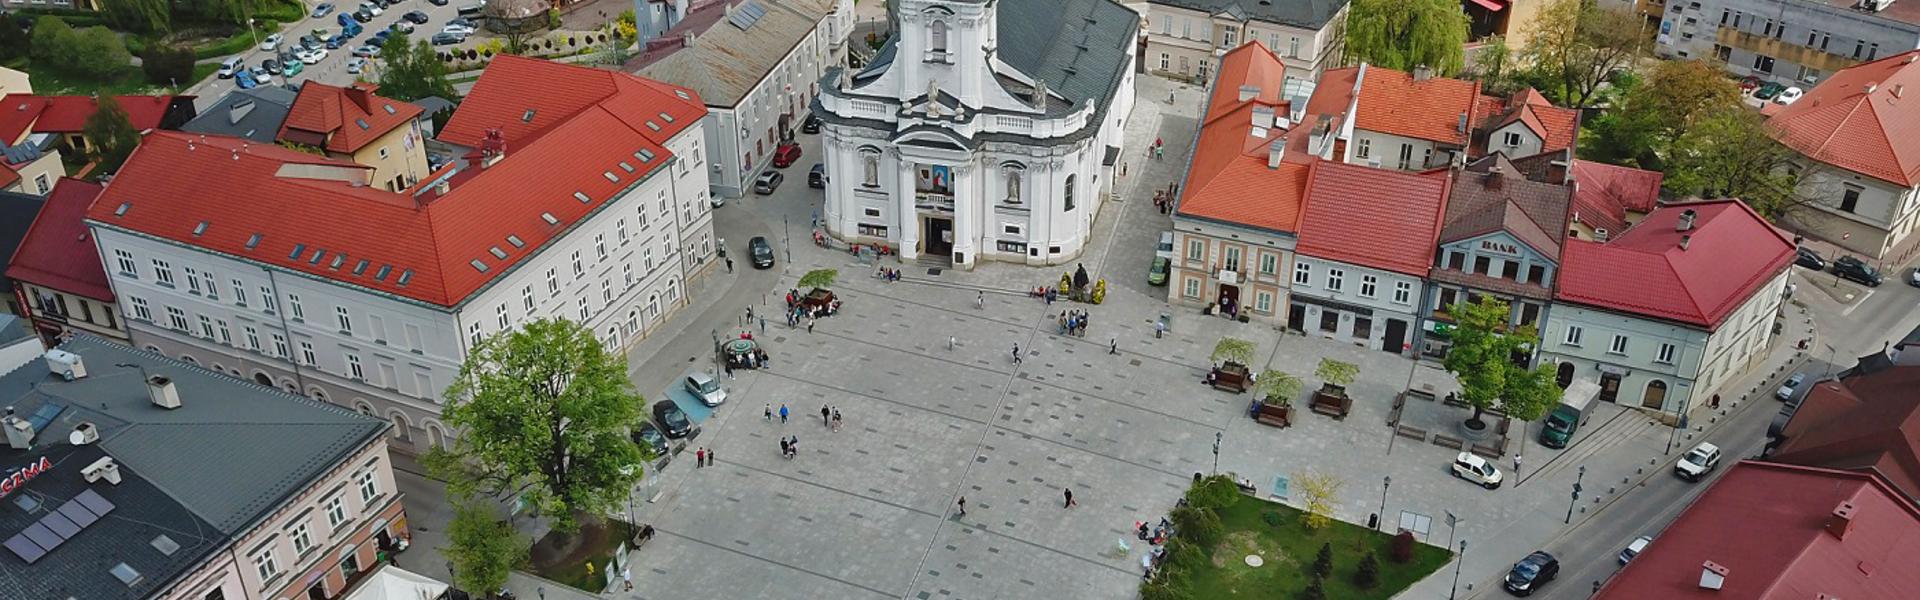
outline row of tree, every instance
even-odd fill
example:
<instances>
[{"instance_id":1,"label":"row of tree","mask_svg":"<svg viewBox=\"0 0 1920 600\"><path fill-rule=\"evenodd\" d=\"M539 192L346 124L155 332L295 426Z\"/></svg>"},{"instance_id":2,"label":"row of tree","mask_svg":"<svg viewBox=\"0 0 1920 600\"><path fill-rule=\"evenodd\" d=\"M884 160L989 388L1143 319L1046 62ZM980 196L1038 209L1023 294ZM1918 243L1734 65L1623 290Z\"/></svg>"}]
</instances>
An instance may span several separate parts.
<instances>
[{"instance_id":1,"label":"row of tree","mask_svg":"<svg viewBox=\"0 0 1920 600\"><path fill-rule=\"evenodd\" d=\"M177 24L186 22L221 23L245 26L248 20L258 15L286 4L285 0L101 0L101 7L109 22L125 30L146 33L164 33L172 31Z\"/></svg>"},{"instance_id":2,"label":"row of tree","mask_svg":"<svg viewBox=\"0 0 1920 600\"><path fill-rule=\"evenodd\" d=\"M99 80L111 79L131 68L131 56L119 35L103 26L94 26L76 30L57 16L40 16L34 23L30 43L30 57L43 66Z\"/></svg>"},{"instance_id":3,"label":"row of tree","mask_svg":"<svg viewBox=\"0 0 1920 600\"><path fill-rule=\"evenodd\" d=\"M1551 0L1532 21L1532 35L1518 52L1510 50L1499 36L1484 39L1471 66L1466 63L1465 47L1469 34L1470 20L1457 0L1354 0L1350 5L1346 36L1348 59L1404 71L1424 66L1443 76L1461 75L1471 67L1491 93L1503 94L1529 85L1563 106L1589 106L1602 87L1641 55L1643 20L1626 8L1599 6L1588 0Z\"/></svg>"}]
</instances>

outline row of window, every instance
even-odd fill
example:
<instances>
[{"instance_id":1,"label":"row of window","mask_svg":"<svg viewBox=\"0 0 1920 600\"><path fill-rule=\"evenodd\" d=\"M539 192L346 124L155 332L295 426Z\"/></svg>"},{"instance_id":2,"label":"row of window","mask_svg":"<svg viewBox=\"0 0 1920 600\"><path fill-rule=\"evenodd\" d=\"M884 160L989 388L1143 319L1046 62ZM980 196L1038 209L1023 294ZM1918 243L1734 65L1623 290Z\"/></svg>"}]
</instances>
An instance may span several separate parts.
<instances>
[{"instance_id":1,"label":"row of window","mask_svg":"<svg viewBox=\"0 0 1920 600\"><path fill-rule=\"evenodd\" d=\"M319 368L317 350L310 340L293 341L299 350L296 358L285 333L269 328L262 337L261 328L251 323L242 323L240 341L236 343L233 329L225 319L217 319L198 313L192 321L182 308L171 306L163 306L164 321L155 321L152 306L145 297L128 295L127 300L129 318L156 324L181 333L282 360L297 360L301 366ZM397 366L384 362L378 364L379 378L369 378L366 368L357 351L342 346L341 374L348 378L387 389L399 389ZM432 399L436 393L430 373L423 370L415 370L415 396Z\"/></svg>"},{"instance_id":2,"label":"row of window","mask_svg":"<svg viewBox=\"0 0 1920 600\"><path fill-rule=\"evenodd\" d=\"M1267 35L1266 46L1278 55L1293 58L1300 58L1300 37L1290 35L1283 55L1280 40L1280 33L1269 31ZM1239 32L1238 28L1226 27L1221 29L1222 33L1221 43L1224 48L1236 48L1240 42L1238 38ZM1201 39L1194 36L1193 18L1179 17L1181 24L1179 37L1189 39ZM1161 24L1159 33L1163 35L1173 35L1175 18L1169 14L1157 17ZM1201 25L1204 34L1212 28L1211 21L1202 20ZM1256 33L1248 38L1258 37ZM1163 55L1163 71L1165 60Z\"/></svg>"},{"instance_id":3,"label":"row of window","mask_svg":"<svg viewBox=\"0 0 1920 600\"><path fill-rule=\"evenodd\" d=\"M1321 287L1329 292L1340 293L1344 292L1344 284L1346 280L1346 269L1329 266ZM1302 261L1296 261L1293 282L1296 287L1313 288L1313 264ZM1363 298L1373 299L1377 297L1379 280L1375 275L1362 273L1359 278L1358 295ZM1396 304L1412 305L1413 283L1406 281L1395 281L1391 301Z\"/></svg>"},{"instance_id":4,"label":"row of window","mask_svg":"<svg viewBox=\"0 0 1920 600\"><path fill-rule=\"evenodd\" d=\"M175 289L184 286L189 295L206 298L211 301L219 301L222 291L212 270L183 265L177 276L171 260L155 257L150 260L152 280L157 285ZM118 276L140 280L138 264L132 253L124 249L113 249L112 253ZM335 305L333 314L339 333L351 337L357 335L353 314L347 306ZM236 306L244 308L250 306L249 286L243 279L236 277L229 280L229 297ZM259 306L268 315L278 314L279 303L275 290L269 285L262 284L257 286ZM307 317L303 300L298 294L288 293L286 299L289 319L303 323ZM417 326L408 324L409 348L421 351L420 338ZM384 328L378 317L371 317L377 331L371 332L376 342L386 343ZM151 317L147 316L140 319L151 321ZM136 317L142 311L136 307ZM183 325L175 329L186 330Z\"/></svg>"},{"instance_id":5,"label":"row of window","mask_svg":"<svg viewBox=\"0 0 1920 600\"><path fill-rule=\"evenodd\" d=\"M1627 357L1630 347L1629 337L1623 334L1614 334L1609 342L1607 353ZM1659 344L1654 360L1655 363L1671 365L1675 363L1677 348L1674 344L1663 342ZM1567 325L1563 345L1577 348L1582 347L1584 332L1584 327L1577 325Z\"/></svg>"},{"instance_id":6,"label":"row of window","mask_svg":"<svg viewBox=\"0 0 1920 600\"><path fill-rule=\"evenodd\" d=\"M1508 258L1497 258L1499 264L1495 264L1496 257L1475 254L1473 258L1473 267L1470 271L1466 268L1467 252L1448 250L1443 253L1442 264L1446 269L1515 281L1519 283L1546 286L1548 273L1546 265L1526 263L1518 259ZM1522 271L1525 266L1524 278Z\"/></svg>"},{"instance_id":7,"label":"row of window","mask_svg":"<svg viewBox=\"0 0 1920 600\"><path fill-rule=\"evenodd\" d=\"M1754 24L1759 23L1758 35L1784 41L1789 40L1786 36L1788 25L1785 21L1759 15L1753 15L1734 10L1722 8L1718 23L1724 27L1743 30L1751 33L1755 32ZM1815 49L1837 55L1841 53L1831 48L1832 32L1808 28L1803 43L1799 36L1795 35L1792 41L1811 49ZM1878 44L1864 40L1856 39L1848 57L1857 60L1870 61L1877 58ZM1692 23L1693 19L1688 17L1687 22ZM1676 5L1676 12L1680 11Z\"/></svg>"},{"instance_id":8,"label":"row of window","mask_svg":"<svg viewBox=\"0 0 1920 600\"><path fill-rule=\"evenodd\" d=\"M304 512L281 526L280 533L272 535L256 549L251 559L264 589L271 589L279 577L287 572L281 561L280 536L284 535L292 552L290 564L298 567L314 551L319 548L312 534L312 516L310 512ZM350 522L345 500L346 492L341 490L321 504L321 512L325 519L329 538L340 535ZM375 501L381 497L377 465L370 464L354 477L360 497L362 512L378 509ZM343 577L350 578L359 570L357 562L353 563L351 572L345 572L343 560Z\"/></svg>"},{"instance_id":9,"label":"row of window","mask_svg":"<svg viewBox=\"0 0 1920 600\"><path fill-rule=\"evenodd\" d=\"M1223 245L1221 267L1222 269L1236 272L1240 271L1242 256L1242 248L1232 245ZM1263 275L1272 276L1277 275L1279 255L1275 253L1260 252L1258 262L1258 272ZM1205 241L1200 239L1189 239L1186 256L1188 262L1204 262L1207 254L1207 245Z\"/></svg>"}]
</instances>

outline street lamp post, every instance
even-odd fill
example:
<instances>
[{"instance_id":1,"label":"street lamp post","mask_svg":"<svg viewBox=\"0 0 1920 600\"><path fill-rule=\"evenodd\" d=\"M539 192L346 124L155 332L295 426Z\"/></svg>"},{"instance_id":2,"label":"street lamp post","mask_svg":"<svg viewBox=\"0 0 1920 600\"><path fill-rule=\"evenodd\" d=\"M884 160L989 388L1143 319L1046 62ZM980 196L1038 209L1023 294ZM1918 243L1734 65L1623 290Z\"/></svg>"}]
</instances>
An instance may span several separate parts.
<instances>
[{"instance_id":1,"label":"street lamp post","mask_svg":"<svg viewBox=\"0 0 1920 600\"><path fill-rule=\"evenodd\" d=\"M1586 467L1583 465L1579 468L1576 482L1573 484L1570 503L1566 518L1563 524L1570 524L1572 514L1583 489L1582 484Z\"/></svg>"},{"instance_id":2,"label":"street lamp post","mask_svg":"<svg viewBox=\"0 0 1920 600\"><path fill-rule=\"evenodd\" d=\"M1213 469L1213 474L1218 475L1218 462L1223 434L1222 432L1217 432L1213 446L1213 454L1214 458Z\"/></svg>"},{"instance_id":3,"label":"street lamp post","mask_svg":"<svg viewBox=\"0 0 1920 600\"><path fill-rule=\"evenodd\" d=\"M1459 554L1456 560L1456 571L1452 586L1449 595L1449 600L1454 600L1457 594L1458 582L1460 575L1461 567L1464 562L1464 555L1468 544L1466 539L1461 539L1459 543Z\"/></svg>"},{"instance_id":4,"label":"street lamp post","mask_svg":"<svg viewBox=\"0 0 1920 600\"><path fill-rule=\"evenodd\" d=\"M1382 499L1380 507L1379 516L1383 532L1385 527L1386 519L1384 512L1388 492L1391 482L1391 476L1383 476L1383 483Z\"/></svg>"}]
</instances>

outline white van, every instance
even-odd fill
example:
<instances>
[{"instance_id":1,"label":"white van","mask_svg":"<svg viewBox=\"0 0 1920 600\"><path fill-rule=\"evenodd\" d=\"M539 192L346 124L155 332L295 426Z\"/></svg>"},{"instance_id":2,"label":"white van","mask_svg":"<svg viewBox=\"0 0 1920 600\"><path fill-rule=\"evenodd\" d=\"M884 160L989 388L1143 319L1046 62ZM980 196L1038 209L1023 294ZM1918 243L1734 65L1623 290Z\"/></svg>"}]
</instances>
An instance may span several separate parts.
<instances>
[{"instance_id":1,"label":"white van","mask_svg":"<svg viewBox=\"0 0 1920 600\"><path fill-rule=\"evenodd\" d=\"M1161 232L1156 248L1155 255L1159 257L1166 258L1171 261L1174 257L1174 233L1170 231Z\"/></svg>"},{"instance_id":2,"label":"white van","mask_svg":"<svg viewBox=\"0 0 1920 600\"><path fill-rule=\"evenodd\" d=\"M243 61L239 56L231 57L221 62L217 75L221 79L232 79L243 66Z\"/></svg>"}]
</instances>

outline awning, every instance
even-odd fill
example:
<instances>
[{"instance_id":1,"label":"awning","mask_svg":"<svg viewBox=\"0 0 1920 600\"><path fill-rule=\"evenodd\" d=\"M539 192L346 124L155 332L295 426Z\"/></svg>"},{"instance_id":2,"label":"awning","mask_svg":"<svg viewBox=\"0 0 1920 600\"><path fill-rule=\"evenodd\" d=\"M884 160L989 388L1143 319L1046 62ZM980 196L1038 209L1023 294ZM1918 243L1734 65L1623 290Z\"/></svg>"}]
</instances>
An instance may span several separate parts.
<instances>
[{"instance_id":1,"label":"awning","mask_svg":"<svg viewBox=\"0 0 1920 600\"><path fill-rule=\"evenodd\" d=\"M346 597L346 600L417 600L437 598L448 588L447 584L390 565L381 568L371 575Z\"/></svg>"},{"instance_id":2,"label":"awning","mask_svg":"<svg viewBox=\"0 0 1920 600\"><path fill-rule=\"evenodd\" d=\"M1504 9L1507 6L1505 0L1469 0L1474 4L1476 4L1492 12L1497 12Z\"/></svg>"}]
</instances>

